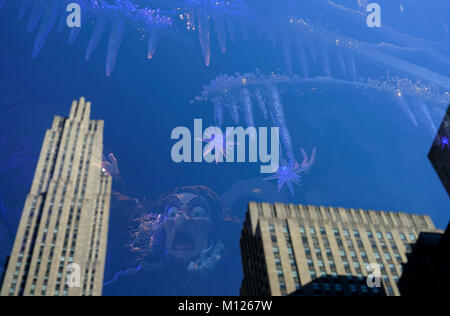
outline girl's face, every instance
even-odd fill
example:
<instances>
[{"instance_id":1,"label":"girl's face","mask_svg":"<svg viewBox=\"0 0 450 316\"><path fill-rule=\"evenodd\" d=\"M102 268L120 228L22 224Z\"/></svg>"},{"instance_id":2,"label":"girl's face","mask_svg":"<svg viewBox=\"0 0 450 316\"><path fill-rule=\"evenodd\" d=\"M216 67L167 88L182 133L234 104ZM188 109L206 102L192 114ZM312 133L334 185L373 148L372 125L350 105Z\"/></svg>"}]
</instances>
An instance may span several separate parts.
<instances>
[{"instance_id":1,"label":"girl's face","mask_svg":"<svg viewBox=\"0 0 450 316\"><path fill-rule=\"evenodd\" d=\"M166 248L167 252L178 260L187 261L191 260L199 256L203 250L207 249L213 228L210 206L206 199L200 196L189 193L180 193L170 197L165 210L165 216L163 224L166 236Z\"/></svg>"}]
</instances>

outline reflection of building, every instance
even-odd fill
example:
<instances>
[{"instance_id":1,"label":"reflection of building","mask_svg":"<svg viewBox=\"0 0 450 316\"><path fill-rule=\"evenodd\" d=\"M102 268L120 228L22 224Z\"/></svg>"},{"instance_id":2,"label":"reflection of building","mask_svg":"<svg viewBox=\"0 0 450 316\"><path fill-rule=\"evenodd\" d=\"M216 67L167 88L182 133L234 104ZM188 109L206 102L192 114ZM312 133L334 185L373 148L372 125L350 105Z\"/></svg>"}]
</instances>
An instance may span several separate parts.
<instances>
[{"instance_id":1,"label":"reflection of building","mask_svg":"<svg viewBox=\"0 0 450 316\"><path fill-rule=\"evenodd\" d=\"M435 141L431 149L429 154L429 158L440 178L450 196L450 144L448 143L450 138L450 105L447 112L447 113L442 123Z\"/></svg>"},{"instance_id":2,"label":"reflection of building","mask_svg":"<svg viewBox=\"0 0 450 316\"><path fill-rule=\"evenodd\" d=\"M436 231L429 216L411 215L404 213L368 211L351 209L310 206L258 203L249 203L241 239L242 256L244 271L244 278L241 290L241 295L286 295L294 293L300 295L386 295L400 295L396 285L402 270L402 263L406 262L406 253L421 231ZM368 288L365 281L368 274L365 268L371 263L379 264L382 276L382 288Z\"/></svg>"},{"instance_id":3,"label":"reflection of building","mask_svg":"<svg viewBox=\"0 0 450 316\"><path fill-rule=\"evenodd\" d=\"M402 296L427 296L431 295L436 296L450 296L450 224L445 233L421 233L416 244L413 247L412 253L408 255L408 262L404 267L404 272L399 281L398 286Z\"/></svg>"},{"instance_id":4,"label":"reflection of building","mask_svg":"<svg viewBox=\"0 0 450 316\"><path fill-rule=\"evenodd\" d=\"M90 103L81 98L80 102L74 101L69 118L55 117L52 127L46 133L30 192L26 200L15 241L4 279L1 295L29 295L44 296L101 295L106 251L110 196L111 178L102 169L103 121L90 120ZM69 270L71 278L72 283L68 282Z\"/></svg>"}]
</instances>

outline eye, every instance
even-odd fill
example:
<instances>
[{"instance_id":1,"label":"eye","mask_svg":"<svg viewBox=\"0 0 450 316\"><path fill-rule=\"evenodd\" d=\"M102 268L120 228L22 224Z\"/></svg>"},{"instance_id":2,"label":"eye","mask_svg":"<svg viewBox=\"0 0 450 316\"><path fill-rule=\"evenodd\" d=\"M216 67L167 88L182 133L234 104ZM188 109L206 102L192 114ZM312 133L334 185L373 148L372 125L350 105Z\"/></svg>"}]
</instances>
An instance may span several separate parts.
<instances>
[{"instance_id":1,"label":"eye","mask_svg":"<svg viewBox=\"0 0 450 316\"><path fill-rule=\"evenodd\" d=\"M197 207L192 208L190 212L192 218L201 217L207 217L207 213L206 209L200 206L195 206Z\"/></svg>"},{"instance_id":2,"label":"eye","mask_svg":"<svg viewBox=\"0 0 450 316\"><path fill-rule=\"evenodd\" d=\"M180 211L177 207L171 207L167 210L166 215L166 217L171 218L175 218Z\"/></svg>"}]
</instances>

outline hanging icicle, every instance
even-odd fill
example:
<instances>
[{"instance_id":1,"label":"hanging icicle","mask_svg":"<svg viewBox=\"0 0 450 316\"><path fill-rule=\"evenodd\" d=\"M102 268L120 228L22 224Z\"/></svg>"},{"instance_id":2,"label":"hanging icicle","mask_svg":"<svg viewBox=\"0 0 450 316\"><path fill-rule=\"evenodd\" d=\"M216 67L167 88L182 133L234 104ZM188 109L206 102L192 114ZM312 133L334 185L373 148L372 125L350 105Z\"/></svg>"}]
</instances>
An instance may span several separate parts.
<instances>
[{"instance_id":1,"label":"hanging icicle","mask_svg":"<svg viewBox=\"0 0 450 316\"><path fill-rule=\"evenodd\" d=\"M106 62L106 76L110 76L115 68L117 56L120 48L125 30L125 22L118 18L112 24L111 32L109 40L108 47Z\"/></svg>"},{"instance_id":2,"label":"hanging icicle","mask_svg":"<svg viewBox=\"0 0 450 316\"><path fill-rule=\"evenodd\" d=\"M94 30L90 39L88 47L86 53L85 60L89 61L92 54L96 48L100 40L103 33L108 22L108 17L104 14L102 14L97 17L97 19Z\"/></svg>"},{"instance_id":3,"label":"hanging icicle","mask_svg":"<svg viewBox=\"0 0 450 316\"><path fill-rule=\"evenodd\" d=\"M208 13L202 10L198 12L198 29L200 42L203 55L205 64L206 66L210 66L211 53L210 50L210 22Z\"/></svg>"},{"instance_id":4,"label":"hanging icicle","mask_svg":"<svg viewBox=\"0 0 450 316\"><path fill-rule=\"evenodd\" d=\"M33 50L32 58L36 58L43 47L45 43L49 33L52 29L54 25L57 18L58 13L56 4L50 4L46 10L44 15L37 35L36 36L34 45Z\"/></svg>"}]
</instances>

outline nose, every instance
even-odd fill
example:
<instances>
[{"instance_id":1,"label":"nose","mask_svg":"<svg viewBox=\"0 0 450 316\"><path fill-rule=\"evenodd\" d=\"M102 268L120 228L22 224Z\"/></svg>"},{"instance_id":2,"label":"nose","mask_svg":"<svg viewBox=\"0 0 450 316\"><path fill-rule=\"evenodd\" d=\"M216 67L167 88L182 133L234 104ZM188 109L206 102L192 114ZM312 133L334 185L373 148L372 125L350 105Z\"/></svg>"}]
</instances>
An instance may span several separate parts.
<instances>
[{"instance_id":1,"label":"nose","mask_svg":"<svg viewBox=\"0 0 450 316\"><path fill-rule=\"evenodd\" d=\"M183 224L187 221L188 217L186 215L183 211L180 211L176 216L174 220L175 224L178 226Z\"/></svg>"}]
</instances>

